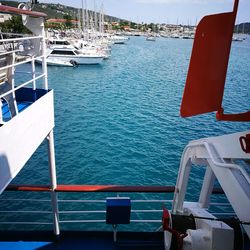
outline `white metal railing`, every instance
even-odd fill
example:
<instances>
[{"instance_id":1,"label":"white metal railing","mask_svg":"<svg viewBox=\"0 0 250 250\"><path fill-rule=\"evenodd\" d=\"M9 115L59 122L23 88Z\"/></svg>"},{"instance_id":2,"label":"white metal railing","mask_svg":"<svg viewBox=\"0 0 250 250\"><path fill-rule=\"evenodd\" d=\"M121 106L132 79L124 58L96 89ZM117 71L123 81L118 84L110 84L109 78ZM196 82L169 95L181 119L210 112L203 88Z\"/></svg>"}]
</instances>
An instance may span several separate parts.
<instances>
[{"instance_id":1,"label":"white metal railing","mask_svg":"<svg viewBox=\"0 0 250 250\"><path fill-rule=\"evenodd\" d=\"M4 51L0 53L0 57L4 57L12 54L14 58L12 62L7 65L1 67L0 70L1 72L5 72L6 77L6 81L2 83L5 87L3 93L3 86L0 95L0 110L2 107L1 99L9 96L13 96L13 100L11 102L15 107L17 115L18 113L17 104L15 98L15 92L21 88L28 86L31 86L34 91L37 87L37 81L43 78L43 84L42 88L48 89L47 78L47 67L45 57L46 49L45 40L44 36L23 36L21 37L0 39L0 44L4 45L3 47L11 44L12 50ZM26 80L18 82L14 82L14 75L17 73L27 74L28 72L21 71L16 73L16 67L23 65L28 63L31 63L30 77ZM36 68L35 61L37 57L41 58L45 58L42 61L42 72L36 72ZM24 50L20 50L19 44L26 40L30 40L29 49L24 46ZM20 52L24 52L20 61L15 60L18 58ZM4 123L1 110L0 111L0 119L1 123ZM12 70L11 79L8 79L10 75L8 72ZM11 113L11 119L15 114Z\"/></svg>"},{"instance_id":2,"label":"white metal railing","mask_svg":"<svg viewBox=\"0 0 250 250\"><path fill-rule=\"evenodd\" d=\"M179 171L177 179L177 185L176 189L179 192L175 192L174 199L174 213L181 208L183 204L187 186L189 175L191 168L191 164L195 164L196 160L202 160L205 166L209 166L208 160L217 168L233 169L239 171L250 185L250 179L249 175L245 169L241 166L230 162L230 163L226 162L225 159L221 158L212 144L211 144L205 140L202 141L194 141L189 143L185 148L182 154ZM199 195L206 193L203 189ZM215 160L217 156L218 160ZM202 183L204 184L205 179Z\"/></svg>"},{"instance_id":3,"label":"white metal railing","mask_svg":"<svg viewBox=\"0 0 250 250\"><path fill-rule=\"evenodd\" d=\"M224 161L222 162L216 161L216 160L213 153L212 153L210 144L208 142L204 141L203 142L195 143L191 143L186 146L183 152L180 165L182 165L182 162L184 158L184 156L188 155L188 159L189 157L192 161L196 156L195 153L188 153L188 150L191 149L195 149L201 147L205 148L208 155L207 157L204 157L205 160L208 159L212 161L215 166L225 168L234 169L240 171L243 176L245 177L249 184L250 182L250 178L248 173L240 166L236 164L228 163L226 163L221 157L220 159Z\"/></svg>"},{"instance_id":4,"label":"white metal railing","mask_svg":"<svg viewBox=\"0 0 250 250\"><path fill-rule=\"evenodd\" d=\"M34 80L38 80L44 77L45 76L43 73L42 75L35 77L35 78L28 81L22 84L17 87L16 87L12 90L8 91L1 95L0 94L0 98L4 98L3 97L16 91L19 89L24 87L30 84L30 83L34 84Z\"/></svg>"},{"instance_id":5,"label":"white metal railing","mask_svg":"<svg viewBox=\"0 0 250 250\"><path fill-rule=\"evenodd\" d=\"M142 214L142 216L148 214L157 214L158 219L131 219L130 222L133 223L158 223L158 224L162 222L161 217L162 209L155 209L131 209L131 215L135 215ZM77 216L84 215L92 215L96 214L105 215L107 210L99 209L101 210L59 210L58 213L60 215L73 215L71 216L79 215ZM35 214L46 215L52 215L54 211L44 210L0 210L0 214L16 214L14 215L23 214L30 214L37 215ZM106 219L79 219L75 218L77 219L59 220L59 224L67 224L90 223L106 223ZM58 203L60 204L64 203L77 204L81 203L86 204L106 204L106 200L76 200L58 199ZM26 221L0 221L0 224L7 225L15 224L32 225L52 225L52 222L44 221L32 221L34 222ZM26 202L37 203L52 202L48 199L11 199L7 198L5 199L0 199L0 202L15 202L19 201ZM153 199L151 200L131 200L131 205L146 203L172 204L173 200L159 200ZM212 214L219 216L231 216L235 215L234 213L218 212ZM210 204L219 207L231 206L229 203L221 203L218 202Z\"/></svg>"},{"instance_id":6,"label":"white metal railing","mask_svg":"<svg viewBox=\"0 0 250 250\"><path fill-rule=\"evenodd\" d=\"M241 173L245 178L250 185L250 179L249 175L246 171L245 169L240 166L236 164L228 163L221 159L222 161L223 162L216 161L216 160L212 151L211 147L208 142L204 142L203 144L206 149L209 156L209 158L215 166L225 168L234 169L240 171Z\"/></svg>"},{"instance_id":7,"label":"white metal railing","mask_svg":"<svg viewBox=\"0 0 250 250\"><path fill-rule=\"evenodd\" d=\"M9 42L13 42L27 40L41 39L44 37L42 36L33 36L29 37L22 37L16 38L2 39L1 38L0 43Z\"/></svg>"}]
</instances>

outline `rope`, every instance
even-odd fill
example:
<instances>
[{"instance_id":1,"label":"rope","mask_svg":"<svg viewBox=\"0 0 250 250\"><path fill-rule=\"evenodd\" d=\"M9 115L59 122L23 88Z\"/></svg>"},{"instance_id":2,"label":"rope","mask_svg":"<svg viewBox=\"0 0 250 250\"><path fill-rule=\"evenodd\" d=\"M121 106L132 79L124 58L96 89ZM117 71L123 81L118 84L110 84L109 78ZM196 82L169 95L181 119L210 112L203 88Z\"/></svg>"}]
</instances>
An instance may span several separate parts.
<instances>
[{"instance_id":1,"label":"rope","mask_svg":"<svg viewBox=\"0 0 250 250\"><path fill-rule=\"evenodd\" d=\"M204 217L200 216L188 215L179 215L181 216L189 218L201 219L213 221L222 221L223 223L223 219L216 218ZM250 222L246 222L242 221L237 218L233 217L230 217L233 219L239 223L239 224L244 225L250 225Z\"/></svg>"}]
</instances>

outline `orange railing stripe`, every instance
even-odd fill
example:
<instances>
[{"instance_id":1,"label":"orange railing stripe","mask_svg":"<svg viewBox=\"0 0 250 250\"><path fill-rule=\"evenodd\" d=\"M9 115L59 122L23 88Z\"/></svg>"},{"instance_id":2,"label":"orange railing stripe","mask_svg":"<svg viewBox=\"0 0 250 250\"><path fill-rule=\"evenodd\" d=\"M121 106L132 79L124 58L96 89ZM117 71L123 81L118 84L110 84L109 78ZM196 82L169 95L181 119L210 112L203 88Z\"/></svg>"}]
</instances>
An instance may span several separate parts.
<instances>
[{"instance_id":1,"label":"orange railing stripe","mask_svg":"<svg viewBox=\"0 0 250 250\"><path fill-rule=\"evenodd\" d=\"M130 186L110 185L58 185L56 189L57 192L143 192L164 193L173 193L176 187L172 186Z\"/></svg>"},{"instance_id":2,"label":"orange railing stripe","mask_svg":"<svg viewBox=\"0 0 250 250\"><path fill-rule=\"evenodd\" d=\"M57 185L56 192L118 192L139 193L173 193L175 190L175 186L131 186L111 185ZM6 189L6 191L24 191L41 192L46 191L48 192L53 190L47 185L9 185ZM213 191L214 194L222 194L223 192L224 191L220 188L214 188Z\"/></svg>"}]
</instances>

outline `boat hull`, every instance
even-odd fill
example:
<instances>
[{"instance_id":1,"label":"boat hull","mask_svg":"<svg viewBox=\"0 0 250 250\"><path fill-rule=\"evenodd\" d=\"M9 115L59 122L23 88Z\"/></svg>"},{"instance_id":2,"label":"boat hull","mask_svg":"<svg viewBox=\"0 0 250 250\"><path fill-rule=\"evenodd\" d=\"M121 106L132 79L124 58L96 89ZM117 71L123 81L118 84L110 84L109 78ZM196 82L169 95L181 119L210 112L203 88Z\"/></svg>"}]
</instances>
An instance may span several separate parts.
<instances>
[{"instance_id":1,"label":"boat hull","mask_svg":"<svg viewBox=\"0 0 250 250\"><path fill-rule=\"evenodd\" d=\"M72 65L70 62L59 60L46 60L47 65L52 66L60 66L69 67L73 67L73 63ZM36 59L35 61L40 64L42 64L42 59Z\"/></svg>"},{"instance_id":2,"label":"boat hull","mask_svg":"<svg viewBox=\"0 0 250 250\"><path fill-rule=\"evenodd\" d=\"M103 57L101 56L76 56L58 55L50 55L49 54L48 59L53 60L61 60L65 61L69 63L73 61L77 63L75 64L82 65L88 65L101 64L103 60Z\"/></svg>"}]
</instances>

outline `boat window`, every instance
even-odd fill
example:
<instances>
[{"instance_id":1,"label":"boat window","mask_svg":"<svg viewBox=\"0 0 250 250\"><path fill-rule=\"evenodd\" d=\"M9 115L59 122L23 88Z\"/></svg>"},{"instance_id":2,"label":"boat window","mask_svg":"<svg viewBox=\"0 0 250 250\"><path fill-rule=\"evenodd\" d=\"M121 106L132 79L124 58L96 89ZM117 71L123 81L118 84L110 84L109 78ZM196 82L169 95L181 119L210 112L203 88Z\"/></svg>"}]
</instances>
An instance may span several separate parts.
<instances>
[{"instance_id":1,"label":"boat window","mask_svg":"<svg viewBox=\"0 0 250 250\"><path fill-rule=\"evenodd\" d=\"M67 41L54 41L54 44L61 45L69 45L71 44Z\"/></svg>"},{"instance_id":2,"label":"boat window","mask_svg":"<svg viewBox=\"0 0 250 250\"><path fill-rule=\"evenodd\" d=\"M78 55L81 53L77 50L74 50L74 52L77 56Z\"/></svg>"},{"instance_id":3,"label":"boat window","mask_svg":"<svg viewBox=\"0 0 250 250\"><path fill-rule=\"evenodd\" d=\"M61 50L53 50L51 54L64 55L74 55L74 52L73 51Z\"/></svg>"}]
</instances>

